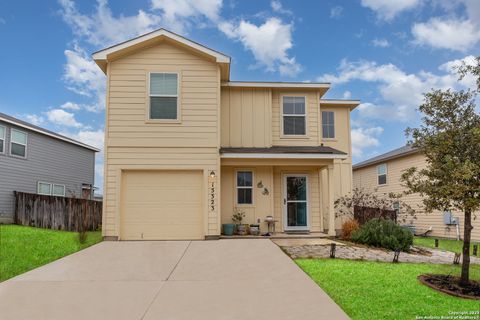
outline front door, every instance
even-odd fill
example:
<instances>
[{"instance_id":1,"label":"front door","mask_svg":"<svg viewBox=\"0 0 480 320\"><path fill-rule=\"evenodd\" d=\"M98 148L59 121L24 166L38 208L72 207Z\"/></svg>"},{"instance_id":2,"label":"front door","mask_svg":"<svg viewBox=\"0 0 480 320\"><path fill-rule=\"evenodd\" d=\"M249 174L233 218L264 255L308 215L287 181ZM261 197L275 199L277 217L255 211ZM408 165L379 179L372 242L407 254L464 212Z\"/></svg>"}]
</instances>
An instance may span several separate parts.
<instances>
[{"instance_id":1,"label":"front door","mask_svg":"<svg viewBox=\"0 0 480 320\"><path fill-rule=\"evenodd\" d=\"M307 175L295 174L284 175L284 230L309 230L308 219L308 200L307 179Z\"/></svg>"}]
</instances>

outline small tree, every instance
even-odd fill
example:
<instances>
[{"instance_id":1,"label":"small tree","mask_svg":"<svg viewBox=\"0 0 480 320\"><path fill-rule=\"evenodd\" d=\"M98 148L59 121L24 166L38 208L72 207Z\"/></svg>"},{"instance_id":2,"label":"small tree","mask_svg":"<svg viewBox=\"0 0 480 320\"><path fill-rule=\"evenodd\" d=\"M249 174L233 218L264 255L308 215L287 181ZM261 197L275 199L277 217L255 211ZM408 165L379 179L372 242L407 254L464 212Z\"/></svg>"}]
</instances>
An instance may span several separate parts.
<instances>
[{"instance_id":1,"label":"small tree","mask_svg":"<svg viewBox=\"0 0 480 320\"><path fill-rule=\"evenodd\" d=\"M408 128L406 134L411 138L409 142L415 147L420 148L424 151L427 165L425 169L409 168L402 175L403 186L407 187L408 193L418 193L423 196L423 203L427 212L435 210L447 210L456 209L462 211L464 215L464 236L461 284L465 285L469 282L470 248L471 232L473 228L471 221L473 212L480 208L480 115L475 112L475 103L476 91L456 91L450 90L433 90L425 95L424 103L419 107L419 111L423 114L422 123L419 128ZM464 69L468 66L462 66L460 71L461 77L468 73L475 74L473 69ZM479 75L477 66L477 77Z\"/></svg>"},{"instance_id":2,"label":"small tree","mask_svg":"<svg viewBox=\"0 0 480 320\"><path fill-rule=\"evenodd\" d=\"M354 188L352 192L337 199L334 203L335 209L335 213L337 217L346 216L353 217L355 207L358 207L365 211L370 210L367 208L372 208L377 209L381 212L397 209L397 219L399 215L404 223L408 217L413 217L415 220L415 210L409 205L402 200L402 194L388 193L379 194L377 188L372 192L368 192L361 188Z\"/></svg>"}]
</instances>

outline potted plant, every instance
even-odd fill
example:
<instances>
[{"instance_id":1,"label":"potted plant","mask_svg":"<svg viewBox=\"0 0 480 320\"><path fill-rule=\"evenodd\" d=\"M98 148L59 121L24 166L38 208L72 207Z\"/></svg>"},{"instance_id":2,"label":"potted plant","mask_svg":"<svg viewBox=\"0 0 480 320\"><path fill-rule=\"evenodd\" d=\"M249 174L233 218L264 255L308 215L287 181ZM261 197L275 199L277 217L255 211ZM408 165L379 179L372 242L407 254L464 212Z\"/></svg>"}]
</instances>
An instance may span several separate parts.
<instances>
[{"instance_id":1,"label":"potted plant","mask_svg":"<svg viewBox=\"0 0 480 320\"><path fill-rule=\"evenodd\" d=\"M250 229L249 227L250 233L251 235L258 236L260 233L260 225L258 224L250 224Z\"/></svg>"},{"instance_id":2,"label":"potted plant","mask_svg":"<svg viewBox=\"0 0 480 320\"><path fill-rule=\"evenodd\" d=\"M235 224L231 223L227 223L229 224L222 224L223 232L224 235L228 236L232 236L234 234L235 228Z\"/></svg>"},{"instance_id":3,"label":"potted plant","mask_svg":"<svg viewBox=\"0 0 480 320\"><path fill-rule=\"evenodd\" d=\"M235 208L232 217L232 221L235 223L238 235L245 235L246 233L246 226L242 224L243 218L245 218L245 214L244 212L237 208Z\"/></svg>"}]
</instances>

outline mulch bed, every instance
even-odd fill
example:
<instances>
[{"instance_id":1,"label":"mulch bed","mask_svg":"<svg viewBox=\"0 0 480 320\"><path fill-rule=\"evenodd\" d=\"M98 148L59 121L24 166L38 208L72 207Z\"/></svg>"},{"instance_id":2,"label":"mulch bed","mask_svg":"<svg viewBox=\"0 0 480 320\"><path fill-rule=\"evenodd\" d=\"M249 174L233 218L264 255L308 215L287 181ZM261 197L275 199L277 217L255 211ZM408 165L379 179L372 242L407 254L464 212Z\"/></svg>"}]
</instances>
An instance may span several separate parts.
<instances>
[{"instance_id":1,"label":"mulch bed","mask_svg":"<svg viewBox=\"0 0 480 320\"><path fill-rule=\"evenodd\" d=\"M471 280L468 286L461 286L459 283L461 278L453 276L447 275L424 274L418 276L418 280L424 284L436 290L450 295L468 299L480 300L480 282L475 281Z\"/></svg>"}]
</instances>

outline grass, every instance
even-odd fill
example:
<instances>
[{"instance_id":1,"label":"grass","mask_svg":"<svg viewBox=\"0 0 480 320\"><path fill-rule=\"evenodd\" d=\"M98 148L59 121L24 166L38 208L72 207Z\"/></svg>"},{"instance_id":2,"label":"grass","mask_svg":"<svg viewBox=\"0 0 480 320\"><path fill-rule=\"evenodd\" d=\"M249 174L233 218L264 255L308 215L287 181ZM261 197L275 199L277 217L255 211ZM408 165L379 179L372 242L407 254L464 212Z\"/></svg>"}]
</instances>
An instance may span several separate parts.
<instances>
[{"instance_id":1,"label":"grass","mask_svg":"<svg viewBox=\"0 0 480 320\"><path fill-rule=\"evenodd\" d=\"M461 253L463 246L463 241L459 241L451 239L439 239L439 245L438 249L459 253ZM435 237L414 237L414 245L426 247L431 248L435 248ZM471 242L470 249L470 254L473 254L473 244L478 244L474 242ZM480 248L478 253L480 256Z\"/></svg>"},{"instance_id":2,"label":"grass","mask_svg":"<svg viewBox=\"0 0 480 320\"><path fill-rule=\"evenodd\" d=\"M38 267L97 243L101 241L101 231L88 232L86 243L81 244L78 239L78 233L74 232L68 232L14 225L0 225L0 281L4 281L17 275Z\"/></svg>"},{"instance_id":3,"label":"grass","mask_svg":"<svg viewBox=\"0 0 480 320\"><path fill-rule=\"evenodd\" d=\"M418 275L426 273L452 274L459 275L461 269L457 266L449 265L415 264L405 263L398 264L364 261L333 259L299 259L295 262L321 287L333 298L352 319L414 319L418 316L448 316L453 312L467 311L478 312L480 305L479 301L458 298L437 292L421 284L417 279ZM471 266L471 279L480 280L480 265Z\"/></svg>"}]
</instances>

